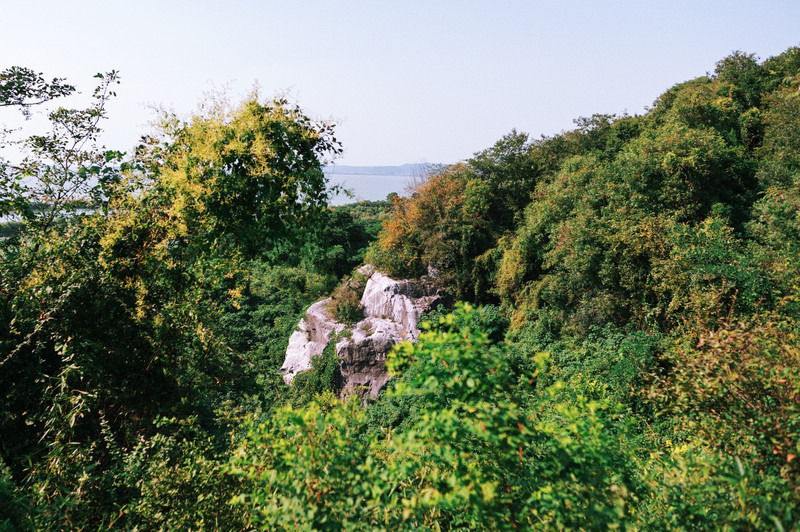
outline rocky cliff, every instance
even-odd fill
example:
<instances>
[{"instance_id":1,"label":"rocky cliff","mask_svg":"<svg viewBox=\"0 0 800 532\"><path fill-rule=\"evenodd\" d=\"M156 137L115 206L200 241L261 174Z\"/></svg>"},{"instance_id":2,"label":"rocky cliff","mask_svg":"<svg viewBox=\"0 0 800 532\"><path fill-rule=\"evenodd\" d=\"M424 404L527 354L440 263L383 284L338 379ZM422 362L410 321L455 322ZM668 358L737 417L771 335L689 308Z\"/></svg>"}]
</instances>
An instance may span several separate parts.
<instances>
[{"instance_id":1,"label":"rocky cliff","mask_svg":"<svg viewBox=\"0 0 800 532\"><path fill-rule=\"evenodd\" d=\"M420 314L444 298L431 281L394 280L368 266L360 268L359 273L368 277L360 302L363 309L364 318L351 326L337 322L328 309L332 300L326 299L313 304L308 310L290 339L284 363L280 370L286 383L290 384L296 374L311 368L311 358L320 354L331 341L336 341L335 348L342 377L342 395L356 393L376 397L386 385L389 379L385 364L386 356L395 344L407 340L415 340L419 334L418 321Z\"/></svg>"}]
</instances>

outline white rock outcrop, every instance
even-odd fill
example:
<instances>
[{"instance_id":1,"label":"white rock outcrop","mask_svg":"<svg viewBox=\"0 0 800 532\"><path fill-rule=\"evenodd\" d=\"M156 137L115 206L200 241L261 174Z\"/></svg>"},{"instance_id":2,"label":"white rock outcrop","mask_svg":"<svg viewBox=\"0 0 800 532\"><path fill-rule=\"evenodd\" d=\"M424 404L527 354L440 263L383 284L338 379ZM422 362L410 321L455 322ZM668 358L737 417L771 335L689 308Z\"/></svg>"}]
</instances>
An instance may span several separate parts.
<instances>
[{"instance_id":1,"label":"white rock outcrop","mask_svg":"<svg viewBox=\"0 0 800 532\"><path fill-rule=\"evenodd\" d=\"M312 305L290 338L284 363L280 370L286 383L290 384L297 373L311 368L311 358L320 354L336 334L340 335L335 347L342 379L342 395L356 393L376 397L386 385L389 379L385 364L386 356L395 344L407 340L414 340L419 336L418 321L421 314L443 298L439 290L429 281L394 280L368 266L360 268L359 273L369 276L361 298L365 318L351 327L336 322L327 309L330 299L323 300Z\"/></svg>"},{"instance_id":2,"label":"white rock outcrop","mask_svg":"<svg viewBox=\"0 0 800 532\"><path fill-rule=\"evenodd\" d=\"M346 327L336 322L327 309L330 298L315 303L307 310L305 318L300 320L297 328L290 337L284 362L280 370L286 383L290 384L296 374L311 368L311 357L321 354L330 341L334 333L339 333Z\"/></svg>"}]
</instances>

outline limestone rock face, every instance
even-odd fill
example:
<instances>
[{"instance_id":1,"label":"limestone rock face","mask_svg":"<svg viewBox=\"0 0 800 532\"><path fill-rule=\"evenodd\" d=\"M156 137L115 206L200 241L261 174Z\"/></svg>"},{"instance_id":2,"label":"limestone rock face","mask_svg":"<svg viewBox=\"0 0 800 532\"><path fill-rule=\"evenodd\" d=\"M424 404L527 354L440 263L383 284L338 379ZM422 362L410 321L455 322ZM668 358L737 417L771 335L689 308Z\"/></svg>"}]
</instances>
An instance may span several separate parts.
<instances>
[{"instance_id":1,"label":"limestone rock face","mask_svg":"<svg viewBox=\"0 0 800 532\"><path fill-rule=\"evenodd\" d=\"M394 280L366 265L358 271L369 277L361 298L365 318L350 328L335 321L326 308L330 300L326 299L311 306L290 339L281 371L285 382L289 385L297 373L311 368L311 357L319 355L335 334L341 334L335 347L342 379L342 396L354 393L376 397L386 385L389 379L385 364L386 356L395 344L407 340L416 340L419 334L418 321L420 314L444 298L431 281Z\"/></svg>"},{"instance_id":2,"label":"limestone rock face","mask_svg":"<svg viewBox=\"0 0 800 532\"><path fill-rule=\"evenodd\" d=\"M381 318L388 319L399 324L409 332L415 331L418 336L417 321L421 313L429 308L433 302L441 297L437 289L430 283L408 280L396 281L379 272L375 272L371 276L367 284L361 299L361 303L364 309L364 313L367 318Z\"/></svg>"},{"instance_id":3,"label":"limestone rock face","mask_svg":"<svg viewBox=\"0 0 800 532\"><path fill-rule=\"evenodd\" d=\"M291 335L284 362L280 369L285 383L290 384L296 374L311 368L311 357L320 355L331 339L334 333L339 333L346 327L342 324L337 323L327 310L327 306L330 301L330 298L315 303L307 310L305 319L301 319L296 330Z\"/></svg>"}]
</instances>

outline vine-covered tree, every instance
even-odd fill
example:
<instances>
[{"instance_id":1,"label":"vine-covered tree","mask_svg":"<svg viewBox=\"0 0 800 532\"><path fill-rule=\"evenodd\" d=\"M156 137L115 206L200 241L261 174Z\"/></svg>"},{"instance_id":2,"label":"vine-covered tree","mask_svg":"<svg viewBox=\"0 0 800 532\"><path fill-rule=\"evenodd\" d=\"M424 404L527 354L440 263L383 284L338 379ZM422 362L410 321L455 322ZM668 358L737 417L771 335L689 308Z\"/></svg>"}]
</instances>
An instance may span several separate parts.
<instances>
[{"instance_id":1,"label":"vine-covered tree","mask_svg":"<svg viewBox=\"0 0 800 532\"><path fill-rule=\"evenodd\" d=\"M290 241L298 242L309 235L308 229L318 222L327 204L328 192L323 167L326 160L338 154L340 149L331 124L312 120L298 107L281 98L262 104L255 92L234 110L218 103L210 105L207 114L184 121L172 116L163 125L168 142L163 164L159 170L159 186L172 197L172 211L186 226L186 230L203 236L218 245L236 248L250 258Z\"/></svg>"},{"instance_id":2,"label":"vine-covered tree","mask_svg":"<svg viewBox=\"0 0 800 532\"><path fill-rule=\"evenodd\" d=\"M131 160L94 146L117 73L102 75L92 103L86 110L57 108L49 113L51 132L28 138L16 146L28 150L22 164L4 165L6 180L22 184L4 189L8 205L26 216L22 232L0 243L0 456L8 468L1 471L3 486L11 485L28 528L37 529L104 527L130 519L143 519L157 529L159 490L145 491L169 471L143 465L155 456L200 468L221 446L214 438L226 431L223 413L258 392L255 382L262 367L229 345L242 345L223 317L238 310L245 298L248 266L241 257L256 258L278 249L300 251L313 222L325 211L327 194L321 159L339 151L330 125L313 122L297 107L280 100L264 105L254 96L232 113L217 112L167 124L162 144L142 144ZM72 217L62 207L81 198L97 209ZM227 502L223 490L203 504L217 509ZM199 498L188 485L179 485L193 509ZM187 447L176 434L194 433ZM189 521L193 527L202 527L203 515Z\"/></svg>"}]
</instances>

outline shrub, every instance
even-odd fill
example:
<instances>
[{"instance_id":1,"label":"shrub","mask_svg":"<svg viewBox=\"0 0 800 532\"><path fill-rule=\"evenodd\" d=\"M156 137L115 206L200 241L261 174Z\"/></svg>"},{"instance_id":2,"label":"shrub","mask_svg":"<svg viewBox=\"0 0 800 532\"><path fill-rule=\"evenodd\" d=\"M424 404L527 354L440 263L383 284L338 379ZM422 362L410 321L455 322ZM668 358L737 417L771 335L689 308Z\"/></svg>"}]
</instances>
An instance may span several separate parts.
<instances>
[{"instance_id":1,"label":"shrub","mask_svg":"<svg viewBox=\"0 0 800 532\"><path fill-rule=\"evenodd\" d=\"M342 386L342 379L335 347L336 340L334 339L326 347L320 355L311 358L312 368L296 375L292 382L291 402L296 408L306 405L312 401L315 396L325 393L331 393L337 396Z\"/></svg>"},{"instance_id":2,"label":"shrub","mask_svg":"<svg viewBox=\"0 0 800 532\"><path fill-rule=\"evenodd\" d=\"M368 280L367 276L356 271L350 278L344 280L336 289L331 296L327 309L336 320L341 323L350 324L356 323L364 318L363 308L361 304L361 298L365 287Z\"/></svg>"},{"instance_id":3,"label":"shrub","mask_svg":"<svg viewBox=\"0 0 800 532\"><path fill-rule=\"evenodd\" d=\"M739 456L746 464L767 475L778 475L791 481L795 486L800 485L800 404L797 400L797 391L800 387L800 347L797 340L797 325L793 319L771 311L763 315L724 324L713 330L701 330L695 335L687 335L664 354L664 361L672 369L665 377L657 381L651 394L672 415L681 419L683 434L700 434L711 449L729 456Z\"/></svg>"},{"instance_id":4,"label":"shrub","mask_svg":"<svg viewBox=\"0 0 800 532\"><path fill-rule=\"evenodd\" d=\"M421 529L602 528L633 523L631 505L636 499L638 487L629 453L606 424L610 416L601 412L615 410L606 396L562 395L563 384L557 382L540 395L532 396L533 386L548 357L542 353L533 357L523 379L513 370L503 344L494 344L480 327L474 309L464 305L442 319L439 330L422 333L417 344L402 343L386 362L393 371L403 370L401 381L386 396L416 409L402 429L375 430L370 416L353 401L342 403L323 393L302 410L283 408L266 422L249 421L246 434L228 469L242 480L242 491L234 500L249 509L253 525L267 529L417 530ZM523 404L516 395L529 397Z\"/></svg>"}]
</instances>

